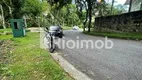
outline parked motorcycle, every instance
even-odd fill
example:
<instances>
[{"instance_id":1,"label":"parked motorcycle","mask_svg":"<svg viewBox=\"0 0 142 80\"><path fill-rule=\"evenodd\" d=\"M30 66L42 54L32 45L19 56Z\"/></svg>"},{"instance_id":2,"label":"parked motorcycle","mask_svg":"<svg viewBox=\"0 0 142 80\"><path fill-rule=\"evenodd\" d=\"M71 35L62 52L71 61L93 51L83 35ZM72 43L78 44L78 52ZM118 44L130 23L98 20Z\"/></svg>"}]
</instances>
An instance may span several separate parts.
<instances>
[{"instance_id":1,"label":"parked motorcycle","mask_svg":"<svg viewBox=\"0 0 142 80\"><path fill-rule=\"evenodd\" d=\"M45 31L47 32L46 33L44 39L44 40L45 47L48 47L50 52L53 53L54 52L56 47L55 42L56 39L64 37L63 36L63 31L61 27L59 26L51 26L48 28L47 26Z\"/></svg>"}]
</instances>

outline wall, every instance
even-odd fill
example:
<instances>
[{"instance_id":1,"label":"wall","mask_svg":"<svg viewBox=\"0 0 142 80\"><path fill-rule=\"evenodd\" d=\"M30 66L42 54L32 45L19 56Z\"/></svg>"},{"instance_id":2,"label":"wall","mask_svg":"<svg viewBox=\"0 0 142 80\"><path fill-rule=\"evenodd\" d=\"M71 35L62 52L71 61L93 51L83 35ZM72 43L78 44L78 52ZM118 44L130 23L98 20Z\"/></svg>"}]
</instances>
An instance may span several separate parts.
<instances>
[{"instance_id":1,"label":"wall","mask_svg":"<svg viewBox=\"0 0 142 80\"><path fill-rule=\"evenodd\" d=\"M118 32L116 31L121 32L142 32L142 11L137 11L135 12L127 13L119 15L107 16L103 17L99 17L95 18L95 22L94 29L96 31L113 31Z\"/></svg>"}]
</instances>

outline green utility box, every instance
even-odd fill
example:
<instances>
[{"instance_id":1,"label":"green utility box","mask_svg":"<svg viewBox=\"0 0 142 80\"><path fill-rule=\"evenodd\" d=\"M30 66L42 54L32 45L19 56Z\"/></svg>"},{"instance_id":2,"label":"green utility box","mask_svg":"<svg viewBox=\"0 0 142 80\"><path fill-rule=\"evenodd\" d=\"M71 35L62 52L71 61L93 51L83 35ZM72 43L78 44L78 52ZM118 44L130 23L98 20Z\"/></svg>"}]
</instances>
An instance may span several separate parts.
<instances>
[{"instance_id":1,"label":"green utility box","mask_svg":"<svg viewBox=\"0 0 142 80\"><path fill-rule=\"evenodd\" d=\"M11 19L10 21L13 33L13 36L16 37L24 37L25 35L25 24L24 19Z\"/></svg>"}]
</instances>

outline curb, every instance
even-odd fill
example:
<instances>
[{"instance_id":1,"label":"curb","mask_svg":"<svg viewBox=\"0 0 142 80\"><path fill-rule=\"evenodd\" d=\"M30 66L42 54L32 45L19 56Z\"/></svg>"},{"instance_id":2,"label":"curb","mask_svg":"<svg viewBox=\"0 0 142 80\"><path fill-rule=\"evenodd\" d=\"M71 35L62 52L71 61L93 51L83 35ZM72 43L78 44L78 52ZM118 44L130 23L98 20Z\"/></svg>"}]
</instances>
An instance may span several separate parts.
<instances>
[{"instance_id":1,"label":"curb","mask_svg":"<svg viewBox=\"0 0 142 80\"><path fill-rule=\"evenodd\" d=\"M58 53L53 53L51 54L50 54L55 61L58 62L58 63L66 72L70 74L70 76L71 76L76 80L93 80L87 76L83 73L78 70L66 60Z\"/></svg>"}]
</instances>

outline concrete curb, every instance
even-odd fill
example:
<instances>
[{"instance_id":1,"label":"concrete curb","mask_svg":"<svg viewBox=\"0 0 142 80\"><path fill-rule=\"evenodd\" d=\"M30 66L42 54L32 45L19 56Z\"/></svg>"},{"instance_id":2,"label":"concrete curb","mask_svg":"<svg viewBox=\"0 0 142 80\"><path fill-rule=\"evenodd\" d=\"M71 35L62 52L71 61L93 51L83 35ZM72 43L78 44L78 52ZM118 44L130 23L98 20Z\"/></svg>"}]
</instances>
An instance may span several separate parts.
<instances>
[{"instance_id":1,"label":"concrete curb","mask_svg":"<svg viewBox=\"0 0 142 80\"><path fill-rule=\"evenodd\" d=\"M51 56L52 56L54 60L56 60L63 69L67 72L76 80L93 80L91 79L87 76L78 70L72 65L61 56L60 54L56 53L52 53Z\"/></svg>"}]
</instances>

